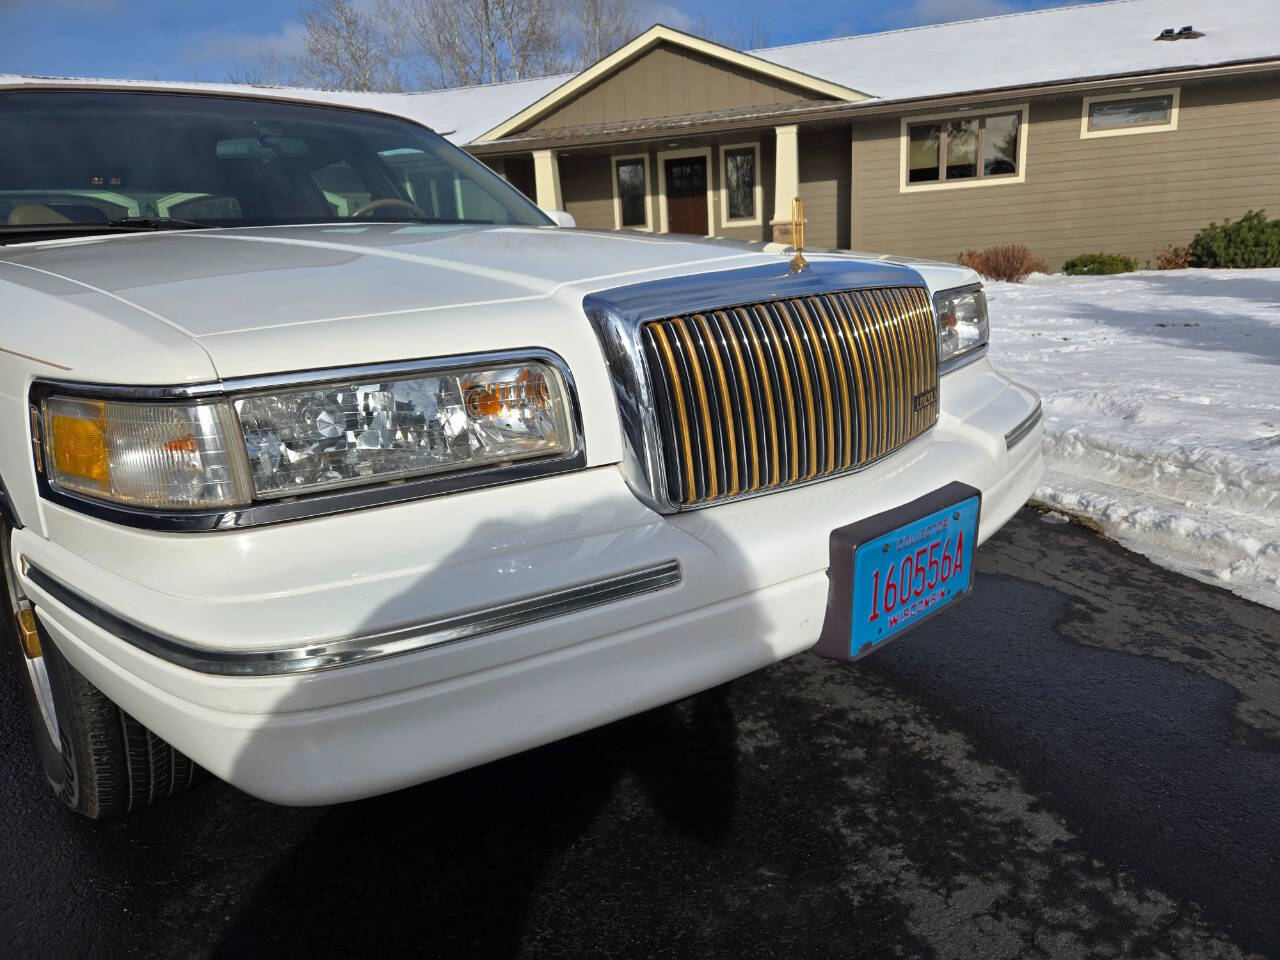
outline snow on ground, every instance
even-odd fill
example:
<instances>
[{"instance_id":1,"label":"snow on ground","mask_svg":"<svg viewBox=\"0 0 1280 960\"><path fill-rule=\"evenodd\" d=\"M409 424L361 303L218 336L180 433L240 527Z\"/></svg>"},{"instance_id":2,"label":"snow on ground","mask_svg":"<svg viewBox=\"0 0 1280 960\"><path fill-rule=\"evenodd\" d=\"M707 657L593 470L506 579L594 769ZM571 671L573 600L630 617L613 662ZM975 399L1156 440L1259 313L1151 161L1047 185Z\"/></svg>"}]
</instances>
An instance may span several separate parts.
<instances>
[{"instance_id":1,"label":"snow on ground","mask_svg":"<svg viewBox=\"0 0 1280 960\"><path fill-rule=\"evenodd\" d=\"M1023 284L987 283L992 323L992 360L1000 370L1041 393L1045 409L1047 472L1036 499L1097 521L1108 535L1157 562L1280 610L1280 269L1276 270L1151 271L1107 277L1032 276Z\"/></svg>"}]
</instances>

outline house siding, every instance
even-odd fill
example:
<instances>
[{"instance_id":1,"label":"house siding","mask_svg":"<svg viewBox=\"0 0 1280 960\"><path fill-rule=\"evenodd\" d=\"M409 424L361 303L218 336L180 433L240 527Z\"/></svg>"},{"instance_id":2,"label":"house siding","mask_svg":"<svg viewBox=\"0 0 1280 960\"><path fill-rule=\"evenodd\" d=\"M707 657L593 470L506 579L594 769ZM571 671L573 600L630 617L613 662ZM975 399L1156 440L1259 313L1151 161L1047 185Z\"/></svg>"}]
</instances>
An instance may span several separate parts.
<instances>
[{"instance_id":1,"label":"house siding","mask_svg":"<svg viewBox=\"0 0 1280 960\"><path fill-rule=\"evenodd\" d=\"M1089 139L1080 138L1082 96L1022 99L1030 104L1025 182L917 192L900 191L900 116L854 124L851 163L853 175L850 245L857 249L950 260L961 250L1008 242L1025 243L1057 271L1073 255L1093 251L1129 254L1142 263L1152 261L1167 244L1187 244L1201 226L1263 207L1280 214L1280 77L1181 84L1178 130ZM810 226L810 243L819 245L815 228ZM1147 87L1165 86L1154 80Z\"/></svg>"},{"instance_id":2,"label":"house siding","mask_svg":"<svg viewBox=\"0 0 1280 960\"><path fill-rule=\"evenodd\" d=\"M611 160L607 157L598 154L559 158L559 165L562 196L566 211L574 217L578 227L586 229L613 229L615 225L611 176Z\"/></svg>"},{"instance_id":3,"label":"house siding","mask_svg":"<svg viewBox=\"0 0 1280 960\"><path fill-rule=\"evenodd\" d=\"M849 161L850 132L847 127L835 130L811 133L800 131L798 144L799 176L799 192L804 205L806 245L815 248L850 247L849 212L851 184L851 165Z\"/></svg>"},{"instance_id":4,"label":"house siding","mask_svg":"<svg viewBox=\"0 0 1280 960\"><path fill-rule=\"evenodd\" d=\"M737 108L826 99L821 95L750 70L734 66L696 52L660 43L622 68L579 93L525 129L529 131L550 131L589 124L612 123L676 116Z\"/></svg>"}]
</instances>

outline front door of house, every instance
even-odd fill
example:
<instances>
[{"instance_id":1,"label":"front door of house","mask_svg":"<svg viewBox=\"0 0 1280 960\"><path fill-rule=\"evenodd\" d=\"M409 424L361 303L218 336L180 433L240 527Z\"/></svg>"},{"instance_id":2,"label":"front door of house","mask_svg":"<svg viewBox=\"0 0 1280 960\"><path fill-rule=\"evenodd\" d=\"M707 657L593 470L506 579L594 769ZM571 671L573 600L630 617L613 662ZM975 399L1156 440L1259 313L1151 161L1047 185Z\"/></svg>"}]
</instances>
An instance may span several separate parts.
<instances>
[{"instance_id":1,"label":"front door of house","mask_svg":"<svg viewBox=\"0 0 1280 960\"><path fill-rule=\"evenodd\" d=\"M704 236L709 233L707 217L707 161L705 155L665 159L665 186L667 199L668 231L672 233L689 234Z\"/></svg>"}]
</instances>

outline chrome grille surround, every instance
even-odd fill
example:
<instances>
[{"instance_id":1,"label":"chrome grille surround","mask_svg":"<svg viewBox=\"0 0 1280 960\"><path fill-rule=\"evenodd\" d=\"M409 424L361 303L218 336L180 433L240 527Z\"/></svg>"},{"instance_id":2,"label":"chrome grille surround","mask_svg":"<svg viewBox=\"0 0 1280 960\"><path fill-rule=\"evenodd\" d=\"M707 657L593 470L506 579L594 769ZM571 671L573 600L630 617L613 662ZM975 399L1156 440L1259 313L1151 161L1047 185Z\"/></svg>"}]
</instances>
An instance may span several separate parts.
<instances>
[{"instance_id":1,"label":"chrome grille surround","mask_svg":"<svg viewBox=\"0 0 1280 960\"><path fill-rule=\"evenodd\" d=\"M612 377L626 444L623 472L636 494L660 512L674 512L814 482L866 467L924 433L936 423L938 374L935 320L927 289L917 272L896 264L835 259L814 262L796 275L783 263L638 284L588 296L583 303L601 342Z\"/></svg>"}]
</instances>

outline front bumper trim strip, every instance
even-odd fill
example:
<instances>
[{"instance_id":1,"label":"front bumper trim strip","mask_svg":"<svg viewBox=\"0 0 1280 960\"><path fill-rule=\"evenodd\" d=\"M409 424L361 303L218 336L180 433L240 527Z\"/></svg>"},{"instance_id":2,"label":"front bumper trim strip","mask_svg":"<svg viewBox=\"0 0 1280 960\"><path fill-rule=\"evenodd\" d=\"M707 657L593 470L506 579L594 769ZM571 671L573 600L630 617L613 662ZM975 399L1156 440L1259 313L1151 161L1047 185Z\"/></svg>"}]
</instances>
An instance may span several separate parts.
<instances>
[{"instance_id":1,"label":"front bumper trim strip","mask_svg":"<svg viewBox=\"0 0 1280 960\"><path fill-rule=\"evenodd\" d=\"M678 561L674 560L486 608L404 625L377 632L281 649L240 651L218 650L159 633L109 610L64 584L24 557L26 575L34 585L67 608L107 632L155 656L182 667L206 674L248 677L288 675L313 672L380 659L484 636L498 631L522 627L680 584L682 575Z\"/></svg>"},{"instance_id":2,"label":"front bumper trim strip","mask_svg":"<svg viewBox=\"0 0 1280 960\"><path fill-rule=\"evenodd\" d=\"M1041 401L1038 399L1031 413L1005 435L1006 450L1010 450L1027 436L1041 421L1043 414Z\"/></svg>"}]
</instances>

